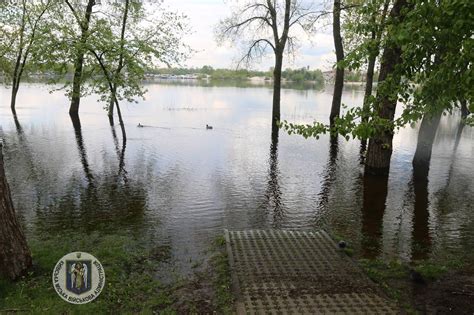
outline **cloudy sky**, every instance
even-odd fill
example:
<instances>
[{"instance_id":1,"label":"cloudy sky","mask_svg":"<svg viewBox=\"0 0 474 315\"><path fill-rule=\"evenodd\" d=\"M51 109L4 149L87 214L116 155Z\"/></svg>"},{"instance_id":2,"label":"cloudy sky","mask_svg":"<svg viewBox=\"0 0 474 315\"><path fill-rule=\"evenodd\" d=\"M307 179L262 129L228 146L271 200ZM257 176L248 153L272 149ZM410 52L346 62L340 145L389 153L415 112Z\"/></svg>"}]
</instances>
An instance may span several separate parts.
<instances>
[{"instance_id":1,"label":"cloudy sky","mask_svg":"<svg viewBox=\"0 0 474 315\"><path fill-rule=\"evenodd\" d=\"M216 68L232 68L236 66L236 60L239 56L240 48L229 46L218 46L214 37L214 29L219 20L230 15L230 6L223 0L165 0L165 5L172 9L180 11L188 16L193 32L185 41L197 52L187 61L186 66L199 67L206 65L210 65ZM307 39L301 42L301 46L293 63L287 60L283 68L290 67L294 68L308 66L312 69L317 68L324 70L330 70L335 59L333 41L331 34L331 30L327 28L314 35L311 40ZM274 64L272 55L269 55L261 61L254 64L253 68L260 70L266 70Z\"/></svg>"}]
</instances>

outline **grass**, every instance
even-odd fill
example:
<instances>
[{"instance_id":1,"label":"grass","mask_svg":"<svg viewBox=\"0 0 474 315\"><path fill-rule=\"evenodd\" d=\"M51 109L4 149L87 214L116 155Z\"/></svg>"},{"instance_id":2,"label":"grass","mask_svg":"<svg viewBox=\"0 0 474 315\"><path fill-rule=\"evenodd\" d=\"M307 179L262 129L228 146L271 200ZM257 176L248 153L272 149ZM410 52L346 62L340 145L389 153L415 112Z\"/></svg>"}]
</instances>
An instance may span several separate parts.
<instances>
[{"instance_id":1,"label":"grass","mask_svg":"<svg viewBox=\"0 0 474 315\"><path fill-rule=\"evenodd\" d=\"M214 275L213 285L215 289L215 293L216 301L215 303L220 314L229 314L233 313L233 305L234 303L231 291L231 276L230 267L228 261L228 257L225 249L226 243L224 236L219 236L214 242L213 248L215 253L211 260L211 264L214 271Z\"/></svg>"},{"instance_id":2,"label":"grass","mask_svg":"<svg viewBox=\"0 0 474 315\"><path fill-rule=\"evenodd\" d=\"M0 314L11 312L25 312L31 314L100 314L104 313L125 314L149 314L206 313L215 311L220 314L233 314L233 301L230 289L230 272L225 251L225 241L223 237L216 240L210 249L211 255L209 266L203 271L196 271L191 278L179 277L173 284L165 286L155 279L161 262L167 262L170 256L169 248L165 246L156 246L153 241L144 242L142 238L125 233L105 234L92 233L87 235L76 233L74 238L59 236L29 241L35 265L27 276L13 283L5 280L0 280ZM100 260L106 272L106 284L101 294L94 302L82 305L72 305L62 300L53 289L51 277L53 268L59 259L66 254L74 251L82 251L89 252ZM192 267L197 269L202 262L195 262ZM63 235L75 235L66 233Z\"/></svg>"},{"instance_id":3,"label":"grass","mask_svg":"<svg viewBox=\"0 0 474 315\"><path fill-rule=\"evenodd\" d=\"M150 313L155 309L167 310L171 305L171 292L154 279L153 273L156 269L157 259L166 260L168 253L168 247L154 248L148 245L144 245L139 239L129 235L121 234L100 235L96 233L88 235L75 234L75 237L67 238L61 236L38 240L30 240L30 246L35 264L27 276L13 283L5 280L0 280L0 312L7 310L19 310L34 314L57 313L65 314L106 313L113 310L119 313L134 313L140 311L146 313ZM67 253L80 250L88 252L99 258L106 272L106 283L104 289L98 298L92 303L81 305L72 305L62 300L53 289L51 278L53 268L58 260Z\"/></svg>"}]
</instances>

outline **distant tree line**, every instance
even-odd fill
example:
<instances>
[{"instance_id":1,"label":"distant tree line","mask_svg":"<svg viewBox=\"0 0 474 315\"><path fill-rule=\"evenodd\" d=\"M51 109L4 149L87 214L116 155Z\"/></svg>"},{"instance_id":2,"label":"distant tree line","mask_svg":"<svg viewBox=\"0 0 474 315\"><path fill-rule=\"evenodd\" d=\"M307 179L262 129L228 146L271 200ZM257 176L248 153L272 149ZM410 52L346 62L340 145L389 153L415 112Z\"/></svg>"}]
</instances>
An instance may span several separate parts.
<instances>
[{"instance_id":1,"label":"distant tree line","mask_svg":"<svg viewBox=\"0 0 474 315\"><path fill-rule=\"evenodd\" d=\"M179 76L180 75L200 75L201 78L209 76L210 79L223 80L246 80L253 77L261 77L267 79L272 79L273 67L267 71L260 71L245 69L232 69L214 68L207 65L200 68L161 68L149 69L148 73L154 74L173 75ZM307 66L302 68L296 69L288 68L282 71L282 79L289 81L301 83L299 82L312 81L318 85L324 85L324 79L322 71L318 69L314 70L310 70Z\"/></svg>"}]
</instances>

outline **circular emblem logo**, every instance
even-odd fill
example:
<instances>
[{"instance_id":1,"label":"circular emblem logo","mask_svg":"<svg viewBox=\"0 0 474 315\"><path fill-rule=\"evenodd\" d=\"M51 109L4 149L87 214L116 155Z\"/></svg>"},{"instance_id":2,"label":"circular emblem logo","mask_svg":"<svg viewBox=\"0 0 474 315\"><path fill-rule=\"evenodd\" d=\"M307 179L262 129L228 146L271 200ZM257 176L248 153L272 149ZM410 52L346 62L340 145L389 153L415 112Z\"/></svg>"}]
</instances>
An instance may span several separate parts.
<instances>
[{"instance_id":1,"label":"circular emblem logo","mask_svg":"<svg viewBox=\"0 0 474 315\"><path fill-rule=\"evenodd\" d=\"M60 297L66 301L73 304L85 304L90 302L99 296L105 284L105 272L100 262L95 257L90 254L82 252L73 252L64 256L59 260L54 269L52 279L54 288Z\"/></svg>"}]
</instances>

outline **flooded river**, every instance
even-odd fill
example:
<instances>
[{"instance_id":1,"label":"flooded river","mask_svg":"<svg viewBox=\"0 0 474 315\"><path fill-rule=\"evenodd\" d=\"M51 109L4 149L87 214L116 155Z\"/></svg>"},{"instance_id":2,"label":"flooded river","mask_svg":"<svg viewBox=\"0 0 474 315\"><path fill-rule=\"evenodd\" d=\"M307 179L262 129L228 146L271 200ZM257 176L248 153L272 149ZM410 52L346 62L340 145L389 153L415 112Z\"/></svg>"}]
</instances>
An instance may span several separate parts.
<instances>
[{"instance_id":1,"label":"flooded river","mask_svg":"<svg viewBox=\"0 0 474 315\"><path fill-rule=\"evenodd\" d=\"M435 141L430 171L427 178L414 178L411 161L416 147L417 125L407 127L396 133L389 182L375 178L364 178L359 151L360 141L340 139L331 145L327 136L318 140L286 135L282 130L277 143L272 143L270 126L272 91L269 87L231 87L166 84L149 84L146 99L135 104L121 104L128 138L123 147L119 126L112 130L102 104L92 95L81 100L80 124L72 122L68 114L68 101L62 92L49 93L50 87L39 84L26 84L21 87L17 103L17 120L13 118L9 108L9 90L0 87L0 133L4 140L5 165L16 208L26 228L28 237L60 233L64 230L86 233L110 229L135 232L142 231L144 235L170 247L173 261L186 268L190 261L204 258L211 241L225 229L268 228L310 229L323 227L336 235L344 235L360 255L370 257L410 259L426 258L442 253L460 253L474 244L474 130L466 126L458 136L460 115L443 116ZM288 88L282 90L282 119L299 122L328 121L332 91ZM349 107L362 102L363 89L351 88L344 91L343 102ZM213 125L213 130L206 130L206 124ZM138 122L146 127L137 128Z\"/></svg>"}]
</instances>

